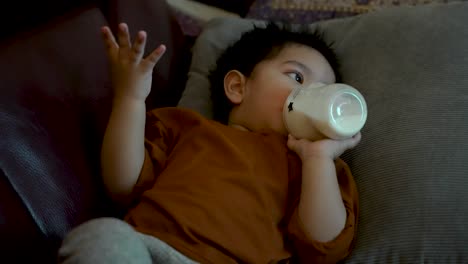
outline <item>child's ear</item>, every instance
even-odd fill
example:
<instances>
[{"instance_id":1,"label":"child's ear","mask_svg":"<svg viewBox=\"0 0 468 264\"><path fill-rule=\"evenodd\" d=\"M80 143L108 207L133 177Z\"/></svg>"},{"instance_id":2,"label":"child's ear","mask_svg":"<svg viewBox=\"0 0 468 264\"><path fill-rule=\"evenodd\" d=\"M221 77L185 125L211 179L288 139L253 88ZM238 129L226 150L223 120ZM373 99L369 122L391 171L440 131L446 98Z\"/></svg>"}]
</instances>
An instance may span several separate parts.
<instances>
[{"instance_id":1,"label":"child's ear","mask_svg":"<svg viewBox=\"0 0 468 264\"><path fill-rule=\"evenodd\" d=\"M236 70L231 70L225 75L224 82L224 87L225 93L229 100L234 104L240 104L243 100L243 99L245 92L245 85L246 79L244 75L240 72Z\"/></svg>"}]
</instances>

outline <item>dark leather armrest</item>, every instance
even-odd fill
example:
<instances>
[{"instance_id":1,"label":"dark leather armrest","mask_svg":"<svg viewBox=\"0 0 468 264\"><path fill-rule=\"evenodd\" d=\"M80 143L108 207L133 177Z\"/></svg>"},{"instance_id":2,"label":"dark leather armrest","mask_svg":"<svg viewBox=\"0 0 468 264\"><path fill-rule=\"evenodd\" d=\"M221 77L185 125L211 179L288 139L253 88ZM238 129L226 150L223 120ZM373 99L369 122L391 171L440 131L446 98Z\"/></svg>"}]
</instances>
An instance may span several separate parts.
<instances>
[{"instance_id":1,"label":"dark leather armrest","mask_svg":"<svg viewBox=\"0 0 468 264\"><path fill-rule=\"evenodd\" d=\"M189 63L183 59L184 38L178 26L172 18L164 0L141 0L137 1L119 0L100 5L87 5L36 27L27 32L18 33L0 42L0 200L0 246L5 253L2 257L2 263L54 263L56 250L65 234L73 227L91 218L117 214L105 193L101 183L99 154L103 135L111 108L111 89L107 61L99 27L108 23L114 28L119 21L125 21L133 28L147 30L149 35L148 48L153 48L160 43L165 43L169 51L154 72L153 91L148 101L149 106L175 105L178 99L176 84L187 76L182 65Z\"/></svg>"}]
</instances>

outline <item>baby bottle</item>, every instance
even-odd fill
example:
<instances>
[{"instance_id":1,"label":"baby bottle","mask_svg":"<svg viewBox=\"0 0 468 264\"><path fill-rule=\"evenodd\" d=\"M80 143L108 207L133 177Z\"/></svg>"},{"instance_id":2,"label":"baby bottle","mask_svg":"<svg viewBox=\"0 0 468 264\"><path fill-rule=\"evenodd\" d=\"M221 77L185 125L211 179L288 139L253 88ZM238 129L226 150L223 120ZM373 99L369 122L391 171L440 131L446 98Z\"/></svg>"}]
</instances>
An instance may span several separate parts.
<instances>
[{"instance_id":1,"label":"baby bottle","mask_svg":"<svg viewBox=\"0 0 468 264\"><path fill-rule=\"evenodd\" d=\"M284 105L283 112L283 117L285 125L289 133L297 138L305 138L313 141L326 138L337 139L343 139L351 137L360 131L366 122L367 116L367 108L366 103L362 95L354 88L348 85L341 83L336 83L327 85L322 83L314 83L305 88L298 87L294 89L288 97Z\"/></svg>"}]
</instances>

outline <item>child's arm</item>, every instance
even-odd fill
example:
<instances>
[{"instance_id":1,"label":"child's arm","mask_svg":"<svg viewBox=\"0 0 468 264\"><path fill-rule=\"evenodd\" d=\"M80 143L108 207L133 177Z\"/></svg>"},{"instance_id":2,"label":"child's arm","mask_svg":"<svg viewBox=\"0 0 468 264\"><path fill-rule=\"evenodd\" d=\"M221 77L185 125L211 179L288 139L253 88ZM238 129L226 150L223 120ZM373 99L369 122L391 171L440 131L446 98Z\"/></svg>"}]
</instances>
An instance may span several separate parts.
<instances>
[{"instance_id":1,"label":"child's arm","mask_svg":"<svg viewBox=\"0 0 468 264\"><path fill-rule=\"evenodd\" d=\"M151 90L152 72L155 65L165 51L165 47L161 45L150 54L147 58L143 58L146 39L146 34L143 30L139 32L133 46L130 42L127 24L120 24L117 36L118 43L108 27L103 27L102 32L110 64L114 92L112 110L104 137L101 155L102 176L105 187L113 199L119 202L126 203L138 179L144 160L145 151L144 145L145 117L146 113L145 100Z\"/></svg>"},{"instance_id":2,"label":"child's arm","mask_svg":"<svg viewBox=\"0 0 468 264\"><path fill-rule=\"evenodd\" d=\"M302 161L302 179L301 194L297 212L299 221L301 222L302 231L309 241L327 242L332 240L337 237L344 228L347 216L339 188L334 160L340 156L346 150L352 148L359 143L361 136L359 133L351 139L339 141L333 140L323 140L315 142L311 142L303 139L299 141L290 136L288 140L288 147L299 155Z\"/></svg>"}]
</instances>

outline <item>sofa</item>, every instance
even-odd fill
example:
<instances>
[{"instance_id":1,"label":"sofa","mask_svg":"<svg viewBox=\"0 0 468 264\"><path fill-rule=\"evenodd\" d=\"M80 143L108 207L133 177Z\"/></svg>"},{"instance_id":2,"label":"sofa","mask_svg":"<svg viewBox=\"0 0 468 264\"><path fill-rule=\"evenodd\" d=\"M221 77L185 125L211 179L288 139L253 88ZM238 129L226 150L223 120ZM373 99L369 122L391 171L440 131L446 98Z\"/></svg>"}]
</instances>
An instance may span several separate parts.
<instances>
[{"instance_id":1,"label":"sofa","mask_svg":"<svg viewBox=\"0 0 468 264\"><path fill-rule=\"evenodd\" d=\"M0 243L2 263L53 263L60 241L71 228L89 219L102 216L122 216L105 194L100 178L99 165L100 146L110 109L111 90L107 64L99 29L103 24L115 29L118 22L126 21L132 29L148 30L148 51L163 42L169 49L154 71L152 91L147 101L147 108L174 106L190 108L210 118L212 114L207 76L218 55L244 31L263 22L243 19L215 19L207 25L192 47L192 40L183 36L164 0L116 1L88 1L57 2L58 9L31 13L11 12L1 19L18 22L16 28L2 31L0 45L0 169ZM359 89L367 100L369 113L361 144L341 157L351 166L359 189L361 205L357 238L354 251L344 263L468 263L468 66L468 3L454 4L396 8L344 19L325 21L310 25L310 30L321 29L328 41L333 42L341 63L340 71L343 81Z\"/></svg>"}]
</instances>

